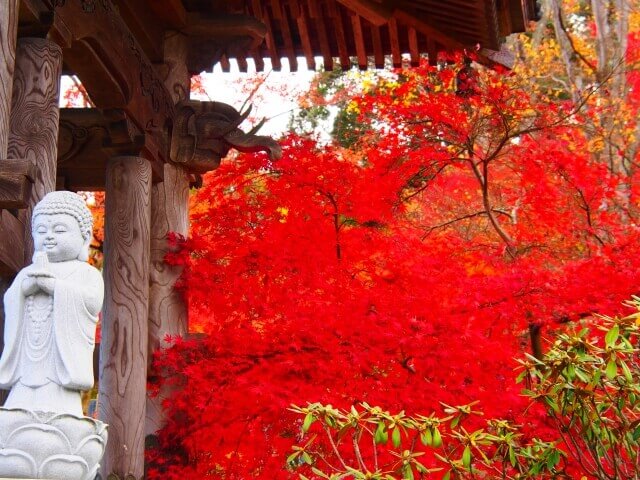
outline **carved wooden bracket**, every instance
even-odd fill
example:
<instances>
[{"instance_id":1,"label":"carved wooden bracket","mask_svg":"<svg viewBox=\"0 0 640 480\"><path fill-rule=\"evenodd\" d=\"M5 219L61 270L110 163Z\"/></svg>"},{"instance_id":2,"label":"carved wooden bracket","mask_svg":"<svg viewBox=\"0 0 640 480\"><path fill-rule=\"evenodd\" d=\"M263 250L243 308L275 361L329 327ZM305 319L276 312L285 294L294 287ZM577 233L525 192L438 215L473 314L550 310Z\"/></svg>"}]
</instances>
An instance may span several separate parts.
<instances>
[{"instance_id":1,"label":"carved wooden bracket","mask_svg":"<svg viewBox=\"0 0 640 480\"><path fill-rule=\"evenodd\" d=\"M28 206L32 186L34 182L36 174L36 167L28 160L0 160L0 209L22 209Z\"/></svg>"},{"instance_id":2,"label":"carved wooden bracket","mask_svg":"<svg viewBox=\"0 0 640 480\"><path fill-rule=\"evenodd\" d=\"M266 151L273 159L281 157L281 149L278 143L270 137L255 135L255 131L245 133L238 126L246 119L250 112L250 108L241 113L225 103L215 102L183 101L178 105L171 138L170 157L171 161L183 165L189 173L201 174L219 167L220 161L232 147L241 151Z\"/></svg>"},{"instance_id":3,"label":"carved wooden bracket","mask_svg":"<svg viewBox=\"0 0 640 480\"><path fill-rule=\"evenodd\" d=\"M122 109L105 110L97 109L77 109L69 108L60 110L60 126L58 140L58 176L64 179L64 188L72 190L104 190L105 180L106 162L114 156L127 155L140 155L144 150L147 137Z\"/></svg>"}]
</instances>

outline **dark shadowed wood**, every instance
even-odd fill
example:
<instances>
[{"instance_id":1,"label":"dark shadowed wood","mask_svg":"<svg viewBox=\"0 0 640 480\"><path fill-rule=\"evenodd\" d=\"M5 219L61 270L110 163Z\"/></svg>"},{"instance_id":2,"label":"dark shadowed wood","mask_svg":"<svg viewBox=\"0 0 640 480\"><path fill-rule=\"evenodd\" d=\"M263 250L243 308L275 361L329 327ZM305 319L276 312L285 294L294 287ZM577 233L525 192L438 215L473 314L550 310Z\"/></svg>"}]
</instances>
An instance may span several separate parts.
<instances>
[{"instance_id":1,"label":"dark shadowed wood","mask_svg":"<svg viewBox=\"0 0 640 480\"><path fill-rule=\"evenodd\" d=\"M151 199L151 254L149 305L149 353L166 346L165 336L185 335L187 331L187 308L182 294L174 289L174 285L182 272L182 268L166 264L163 259L168 251L167 236L171 231L186 236L188 232L188 211L189 177L181 167L171 164L165 164L164 182L153 185ZM163 415L160 407L162 398L148 398L146 416L146 434L154 434L163 425Z\"/></svg>"},{"instance_id":2,"label":"dark shadowed wood","mask_svg":"<svg viewBox=\"0 0 640 480\"><path fill-rule=\"evenodd\" d=\"M236 59L238 66L239 71L245 73L248 71L248 64L246 56L242 53L238 53L236 57Z\"/></svg>"},{"instance_id":3,"label":"dark shadowed wood","mask_svg":"<svg viewBox=\"0 0 640 480\"><path fill-rule=\"evenodd\" d=\"M187 13L181 0L154 0L147 3L151 9L161 20L165 22L168 27L178 29L186 25Z\"/></svg>"},{"instance_id":4,"label":"dark shadowed wood","mask_svg":"<svg viewBox=\"0 0 640 480\"><path fill-rule=\"evenodd\" d=\"M424 35L430 37L451 49L457 49L461 50L465 48L464 44L456 40L449 35L443 32L419 18L401 10L395 10L394 15L398 21L405 24L410 27L412 27Z\"/></svg>"},{"instance_id":5,"label":"dark shadowed wood","mask_svg":"<svg viewBox=\"0 0 640 480\"><path fill-rule=\"evenodd\" d=\"M20 220L14 216L7 210L0 210L0 224L3 228L0 228L0 277L5 277L16 274L24 265L23 259L24 257L24 226Z\"/></svg>"},{"instance_id":6,"label":"dark shadowed wood","mask_svg":"<svg viewBox=\"0 0 640 480\"><path fill-rule=\"evenodd\" d=\"M109 440L102 463L101 472L104 478L112 472L123 478L131 474L137 479L142 478L144 471L144 425L146 396L148 337L148 326L150 213L151 166L147 160L132 156L112 158L107 165L105 212L104 275L105 281L105 299L103 308L99 392L99 415L101 420L109 424Z\"/></svg>"},{"instance_id":7,"label":"dark shadowed wood","mask_svg":"<svg viewBox=\"0 0 640 480\"><path fill-rule=\"evenodd\" d=\"M71 46L64 51L65 66L73 71L82 79L83 85L98 108L121 108L127 111L131 118L149 135L160 150L160 154L166 157L164 129L167 119L173 115L173 103L161 80L156 73L153 65L142 47L111 1L80 0L52 1L55 6L55 18L60 21L53 25L52 35L57 36L60 32L59 24L64 24L71 33Z\"/></svg>"},{"instance_id":8,"label":"dark shadowed wood","mask_svg":"<svg viewBox=\"0 0 640 480\"><path fill-rule=\"evenodd\" d=\"M360 16L368 20L372 25L380 26L387 23L393 11L379 3L369 0L338 0L338 2L350 9Z\"/></svg>"},{"instance_id":9,"label":"dark shadowed wood","mask_svg":"<svg viewBox=\"0 0 640 480\"><path fill-rule=\"evenodd\" d=\"M15 50L18 20L18 0L5 0L0 3L0 161L7 157L7 150L12 87L15 57Z\"/></svg>"},{"instance_id":10,"label":"dark shadowed wood","mask_svg":"<svg viewBox=\"0 0 640 480\"><path fill-rule=\"evenodd\" d=\"M360 69L366 69L368 65L367 52L364 41L362 25L360 16L356 14L351 15L351 19L354 35L356 46L356 51L359 65Z\"/></svg>"},{"instance_id":11,"label":"dark shadowed wood","mask_svg":"<svg viewBox=\"0 0 640 480\"><path fill-rule=\"evenodd\" d=\"M57 148L59 116L59 109L58 105L62 62L62 51L58 45L45 39L23 38L18 41L17 46L12 98L9 141L7 157L27 160L36 166L37 170L29 202L29 208L21 211L20 218L25 227L25 237L24 264L30 263L33 250L30 228L32 207L47 193L55 190L56 182Z\"/></svg>"},{"instance_id":12,"label":"dark shadowed wood","mask_svg":"<svg viewBox=\"0 0 640 480\"><path fill-rule=\"evenodd\" d=\"M140 44L149 59L153 62L161 61L163 57L162 46L163 48L164 29L161 21L160 23L153 10L147 7L145 3L139 1L121 0L113 0L118 9L120 14Z\"/></svg>"},{"instance_id":13,"label":"dark shadowed wood","mask_svg":"<svg viewBox=\"0 0 640 480\"><path fill-rule=\"evenodd\" d=\"M186 60L188 53L188 37L180 32L169 32L165 35L164 44L164 60L162 66L156 69L174 103L189 99L190 87L190 75L186 64Z\"/></svg>"},{"instance_id":14,"label":"dark shadowed wood","mask_svg":"<svg viewBox=\"0 0 640 480\"><path fill-rule=\"evenodd\" d=\"M0 160L0 209L22 209L28 207L31 194L32 185L36 176L36 166L27 160Z\"/></svg>"}]
</instances>

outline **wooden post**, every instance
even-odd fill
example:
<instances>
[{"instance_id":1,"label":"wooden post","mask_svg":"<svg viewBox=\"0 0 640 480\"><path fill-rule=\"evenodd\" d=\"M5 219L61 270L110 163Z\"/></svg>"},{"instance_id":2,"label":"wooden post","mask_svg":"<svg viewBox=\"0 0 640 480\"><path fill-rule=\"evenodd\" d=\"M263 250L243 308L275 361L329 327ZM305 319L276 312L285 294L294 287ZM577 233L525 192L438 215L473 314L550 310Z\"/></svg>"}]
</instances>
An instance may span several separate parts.
<instances>
[{"instance_id":1,"label":"wooden post","mask_svg":"<svg viewBox=\"0 0 640 480\"><path fill-rule=\"evenodd\" d=\"M18 0L6 0L0 3L0 161L7 158L7 151L11 100L15 59L15 54L18 19Z\"/></svg>"},{"instance_id":2,"label":"wooden post","mask_svg":"<svg viewBox=\"0 0 640 480\"><path fill-rule=\"evenodd\" d=\"M133 156L111 158L107 165L105 193L105 244L104 257L105 299L103 308L99 390L99 418L109 425L109 440L100 473L104 479L113 472L123 479L129 474L140 480L144 473L144 426L146 395L148 338L148 313L150 242L150 194L152 174L150 163L145 159Z\"/></svg>"},{"instance_id":3,"label":"wooden post","mask_svg":"<svg viewBox=\"0 0 640 480\"><path fill-rule=\"evenodd\" d=\"M0 3L0 161L7 159L7 153L10 119L11 102L15 61L15 55L18 20L18 0L7 0ZM9 286L11 279L0 276L0 354L4 345L3 341L4 323L4 308L2 299L6 290ZM7 392L0 389L0 405L4 404Z\"/></svg>"},{"instance_id":4,"label":"wooden post","mask_svg":"<svg viewBox=\"0 0 640 480\"><path fill-rule=\"evenodd\" d=\"M164 182L153 185L151 199L151 216L152 220L151 241L151 262L149 304L149 351L150 355L157 349L166 346L165 335L184 335L187 331L187 308L183 296L173 288L183 269L165 264L164 259L167 249L167 236L170 231L184 235L188 234L188 204L189 186L187 173L179 166L165 163L164 170ZM155 434L163 423L161 404L162 396L155 398L149 398L147 402L146 424L145 435Z\"/></svg>"},{"instance_id":5,"label":"wooden post","mask_svg":"<svg viewBox=\"0 0 640 480\"><path fill-rule=\"evenodd\" d=\"M184 335L187 331L187 306L182 296L174 290L174 284L182 272L181 268L166 265L163 258L167 252L167 233L174 232L184 235L188 235L188 211L189 177L181 166L166 163L164 167L164 181L153 186L151 198L152 225L151 238L151 262L149 304L149 353L167 345L163 340L166 335ZM160 73L165 86L176 103L189 98L190 78L186 64L188 52L187 36L172 31L164 40L164 67ZM162 394L154 398L149 397L147 403L145 435L154 435L163 426L163 416L161 408Z\"/></svg>"},{"instance_id":6,"label":"wooden post","mask_svg":"<svg viewBox=\"0 0 640 480\"><path fill-rule=\"evenodd\" d=\"M46 194L55 190L56 184L58 130L59 126L59 110L60 78L62 63L62 50L58 45L46 39L34 38L23 38L18 41L12 95L12 109L10 119L10 128L7 157L28 160L37 167L36 176L31 192L28 208L20 212L19 218L24 226L24 265L31 263L33 248L31 233L31 212L34 205Z\"/></svg>"}]
</instances>

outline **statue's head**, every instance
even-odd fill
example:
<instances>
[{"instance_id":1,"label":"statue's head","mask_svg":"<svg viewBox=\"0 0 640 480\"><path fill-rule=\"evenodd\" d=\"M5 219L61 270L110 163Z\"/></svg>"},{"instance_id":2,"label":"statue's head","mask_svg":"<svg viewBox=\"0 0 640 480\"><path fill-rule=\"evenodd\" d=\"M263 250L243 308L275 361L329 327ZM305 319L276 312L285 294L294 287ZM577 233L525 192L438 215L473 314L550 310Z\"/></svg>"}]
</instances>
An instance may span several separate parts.
<instances>
[{"instance_id":1,"label":"statue's head","mask_svg":"<svg viewBox=\"0 0 640 480\"><path fill-rule=\"evenodd\" d=\"M77 259L83 261L87 261L89 257L89 247L92 236L92 226L93 220L92 215L83 198L75 193L67 191L57 191L47 194L35 207L32 214L32 231L35 251L46 252L50 262L59 262Z\"/></svg>"}]
</instances>

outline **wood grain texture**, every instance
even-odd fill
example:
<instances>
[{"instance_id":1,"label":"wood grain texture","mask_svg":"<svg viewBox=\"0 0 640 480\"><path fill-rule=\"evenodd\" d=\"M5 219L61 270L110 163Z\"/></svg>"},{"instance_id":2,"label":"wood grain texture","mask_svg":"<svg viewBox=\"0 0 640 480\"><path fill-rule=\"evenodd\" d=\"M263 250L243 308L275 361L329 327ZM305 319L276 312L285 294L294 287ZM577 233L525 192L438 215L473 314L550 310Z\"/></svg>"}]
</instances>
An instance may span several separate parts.
<instances>
[{"instance_id":1,"label":"wood grain texture","mask_svg":"<svg viewBox=\"0 0 640 480\"><path fill-rule=\"evenodd\" d=\"M5 0L0 3L0 160L7 158L7 152L9 125L14 68L18 18L18 0Z\"/></svg>"},{"instance_id":2,"label":"wood grain texture","mask_svg":"<svg viewBox=\"0 0 640 480\"><path fill-rule=\"evenodd\" d=\"M128 474L141 479L144 471L144 426L146 395L148 336L148 317L150 241L150 202L152 173L150 163L143 158L130 156L112 158L107 164L105 208L105 242L104 259L105 299L103 308L99 390L99 418L109 425L109 440L101 468L101 474L104 478L113 472L123 478Z\"/></svg>"},{"instance_id":3,"label":"wood grain texture","mask_svg":"<svg viewBox=\"0 0 640 480\"><path fill-rule=\"evenodd\" d=\"M60 78L62 63L62 51L58 45L45 39L33 38L21 38L17 44L15 68L12 93L12 109L10 119L10 129L7 156L11 158L28 160L37 167L35 182L32 187L28 208L21 211L20 218L25 226L25 241L24 264L30 263L33 252L33 247L30 228L32 207L48 193L55 190L56 182L57 148L59 121L59 106Z\"/></svg>"},{"instance_id":4,"label":"wood grain texture","mask_svg":"<svg viewBox=\"0 0 640 480\"><path fill-rule=\"evenodd\" d=\"M172 231L186 236L188 232L188 213L189 179L182 167L165 163L164 182L153 185L151 197L151 249L149 307L149 359L152 352L167 345L164 339L166 335L186 335L188 320L186 303L182 294L174 289L174 285L182 272L182 268L168 265L163 261L168 250L167 235ZM162 394L157 397L148 399L146 417L146 435L153 434L163 425L163 416L161 408Z\"/></svg>"},{"instance_id":5,"label":"wood grain texture","mask_svg":"<svg viewBox=\"0 0 640 480\"><path fill-rule=\"evenodd\" d=\"M0 228L0 277L4 278L8 278L14 275L23 267L24 249L24 226L21 221L17 218L8 210L0 210L0 224L3 228Z\"/></svg>"}]
</instances>

